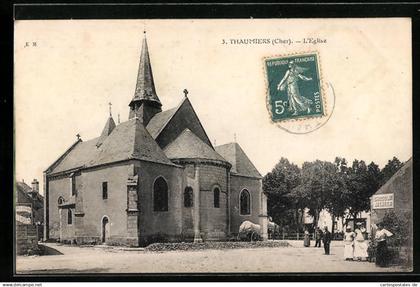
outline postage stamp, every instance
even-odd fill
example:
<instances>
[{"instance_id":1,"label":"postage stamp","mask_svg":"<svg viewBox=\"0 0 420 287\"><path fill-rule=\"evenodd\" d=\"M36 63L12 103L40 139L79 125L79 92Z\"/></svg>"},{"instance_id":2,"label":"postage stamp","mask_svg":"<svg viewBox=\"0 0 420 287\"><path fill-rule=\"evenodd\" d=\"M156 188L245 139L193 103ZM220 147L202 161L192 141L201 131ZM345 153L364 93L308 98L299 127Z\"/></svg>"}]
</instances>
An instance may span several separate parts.
<instances>
[{"instance_id":1,"label":"postage stamp","mask_svg":"<svg viewBox=\"0 0 420 287\"><path fill-rule=\"evenodd\" d=\"M319 64L319 55L315 52L265 58L264 63L266 73L267 85L267 106L273 122L280 122L288 120L318 117L325 115L325 105L323 97L322 86Z\"/></svg>"}]
</instances>

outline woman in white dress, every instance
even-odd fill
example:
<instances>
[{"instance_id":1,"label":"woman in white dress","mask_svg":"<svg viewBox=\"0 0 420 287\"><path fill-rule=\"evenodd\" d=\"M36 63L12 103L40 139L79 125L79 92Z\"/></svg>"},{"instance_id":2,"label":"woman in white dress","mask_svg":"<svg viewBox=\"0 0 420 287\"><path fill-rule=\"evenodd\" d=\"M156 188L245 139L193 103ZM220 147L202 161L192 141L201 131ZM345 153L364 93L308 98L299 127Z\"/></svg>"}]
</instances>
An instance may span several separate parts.
<instances>
[{"instance_id":1,"label":"woman in white dress","mask_svg":"<svg viewBox=\"0 0 420 287\"><path fill-rule=\"evenodd\" d=\"M355 233L352 231L350 226L349 225L346 229L346 231L344 234L343 243L344 241L344 259L347 260L353 260L354 247L354 243Z\"/></svg>"},{"instance_id":2,"label":"woman in white dress","mask_svg":"<svg viewBox=\"0 0 420 287\"><path fill-rule=\"evenodd\" d=\"M368 245L365 239L366 231L366 230L362 225L362 223L357 223L357 227L355 230L354 250L354 258L360 261L364 259L367 260L368 256L367 249L368 249Z\"/></svg>"}]
</instances>

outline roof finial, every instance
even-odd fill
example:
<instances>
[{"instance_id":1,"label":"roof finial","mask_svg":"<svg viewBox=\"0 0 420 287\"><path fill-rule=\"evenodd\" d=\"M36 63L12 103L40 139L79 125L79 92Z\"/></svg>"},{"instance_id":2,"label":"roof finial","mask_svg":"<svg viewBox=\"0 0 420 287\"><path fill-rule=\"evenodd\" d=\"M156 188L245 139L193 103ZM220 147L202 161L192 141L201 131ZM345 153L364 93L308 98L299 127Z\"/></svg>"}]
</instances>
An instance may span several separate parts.
<instances>
[{"instance_id":1,"label":"roof finial","mask_svg":"<svg viewBox=\"0 0 420 287\"><path fill-rule=\"evenodd\" d=\"M112 104L111 102L108 103L109 107L109 114L111 118L112 116L112 106L111 108Z\"/></svg>"},{"instance_id":2,"label":"roof finial","mask_svg":"<svg viewBox=\"0 0 420 287\"><path fill-rule=\"evenodd\" d=\"M214 139L214 146L216 146L216 139Z\"/></svg>"},{"instance_id":3,"label":"roof finial","mask_svg":"<svg viewBox=\"0 0 420 287\"><path fill-rule=\"evenodd\" d=\"M236 144L237 140L237 136L235 132L234 134L234 141Z\"/></svg>"},{"instance_id":4,"label":"roof finial","mask_svg":"<svg viewBox=\"0 0 420 287\"><path fill-rule=\"evenodd\" d=\"M118 124L120 124L120 114L118 112Z\"/></svg>"},{"instance_id":5,"label":"roof finial","mask_svg":"<svg viewBox=\"0 0 420 287\"><path fill-rule=\"evenodd\" d=\"M76 136L79 141L81 137L79 133L76 135Z\"/></svg>"},{"instance_id":6,"label":"roof finial","mask_svg":"<svg viewBox=\"0 0 420 287\"><path fill-rule=\"evenodd\" d=\"M185 97L187 97L188 93L189 93L187 89L184 89L183 92Z\"/></svg>"}]
</instances>

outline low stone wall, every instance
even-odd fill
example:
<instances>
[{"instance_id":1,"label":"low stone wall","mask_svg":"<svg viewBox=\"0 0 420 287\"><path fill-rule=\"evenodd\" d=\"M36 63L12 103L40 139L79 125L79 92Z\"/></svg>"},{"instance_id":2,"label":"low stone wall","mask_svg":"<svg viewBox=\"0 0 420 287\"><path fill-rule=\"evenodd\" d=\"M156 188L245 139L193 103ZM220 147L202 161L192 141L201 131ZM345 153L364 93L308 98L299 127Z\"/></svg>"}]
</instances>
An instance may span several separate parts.
<instances>
[{"instance_id":1,"label":"low stone wall","mask_svg":"<svg viewBox=\"0 0 420 287\"><path fill-rule=\"evenodd\" d=\"M39 251L38 244L38 238L37 229L35 225L16 224L16 249L17 255L29 255L38 254L40 250Z\"/></svg>"}]
</instances>

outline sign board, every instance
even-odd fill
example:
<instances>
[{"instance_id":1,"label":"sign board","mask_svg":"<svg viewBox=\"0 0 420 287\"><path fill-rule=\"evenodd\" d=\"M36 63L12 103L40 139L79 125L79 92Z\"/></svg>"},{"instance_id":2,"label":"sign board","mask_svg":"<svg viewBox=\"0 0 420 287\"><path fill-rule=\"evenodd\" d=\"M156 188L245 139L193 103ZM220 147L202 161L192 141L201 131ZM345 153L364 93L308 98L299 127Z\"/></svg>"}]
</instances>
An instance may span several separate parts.
<instances>
[{"instance_id":1,"label":"sign board","mask_svg":"<svg viewBox=\"0 0 420 287\"><path fill-rule=\"evenodd\" d=\"M383 194L373 195L372 198L372 209L390 209L394 208L394 194L392 193L388 193L390 194Z\"/></svg>"},{"instance_id":2,"label":"sign board","mask_svg":"<svg viewBox=\"0 0 420 287\"><path fill-rule=\"evenodd\" d=\"M27 213L32 214L32 210L30 206L18 205L16 207L16 212L19 213Z\"/></svg>"}]
</instances>

